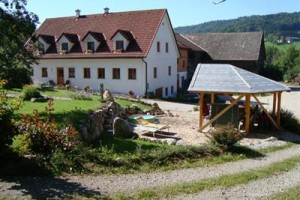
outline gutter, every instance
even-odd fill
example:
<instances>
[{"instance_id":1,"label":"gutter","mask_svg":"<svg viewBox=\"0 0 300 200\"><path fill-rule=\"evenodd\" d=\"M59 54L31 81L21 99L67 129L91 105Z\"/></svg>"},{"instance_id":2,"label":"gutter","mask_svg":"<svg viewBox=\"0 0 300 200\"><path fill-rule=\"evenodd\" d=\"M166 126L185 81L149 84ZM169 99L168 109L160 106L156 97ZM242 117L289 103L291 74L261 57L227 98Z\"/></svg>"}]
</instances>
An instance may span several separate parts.
<instances>
[{"instance_id":1,"label":"gutter","mask_svg":"<svg viewBox=\"0 0 300 200\"><path fill-rule=\"evenodd\" d=\"M147 69L148 64L144 59L143 57L142 60L145 64L145 96L148 92L148 88L147 85L148 87L147 78L147 74L148 76Z\"/></svg>"}]
</instances>

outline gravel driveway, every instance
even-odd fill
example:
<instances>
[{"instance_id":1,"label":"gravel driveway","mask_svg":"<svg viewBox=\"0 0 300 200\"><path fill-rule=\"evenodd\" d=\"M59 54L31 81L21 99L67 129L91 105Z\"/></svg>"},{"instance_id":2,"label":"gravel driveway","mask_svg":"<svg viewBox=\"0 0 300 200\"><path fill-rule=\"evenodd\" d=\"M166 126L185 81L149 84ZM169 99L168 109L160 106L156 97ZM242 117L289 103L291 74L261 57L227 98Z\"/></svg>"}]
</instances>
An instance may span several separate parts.
<instances>
[{"instance_id":1,"label":"gravel driveway","mask_svg":"<svg viewBox=\"0 0 300 200\"><path fill-rule=\"evenodd\" d=\"M14 198L18 198L26 196L36 199L58 197L65 194L100 195L102 194L109 195L119 192L124 192L129 193L141 189L163 186L202 180L206 178L218 177L227 174L233 174L270 165L270 164L287 159L300 154L300 145L297 145L290 148L272 153L262 158L256 159L250 159L209 167L175 170L156 173L146 173L123 175L111 175L89 176L81 176L59 177L48 178L42 177L20 177L0 178L0 199L5 197ZM265 194L268 194L272 192L262 191L266 187L257 187L257 190ZM295 170L291 176L299 177L299 170ZM282 188L278 186L278 188L274 188L274 191L278 191ZM288 186L292 186L295 184L291 184ZM256 192L254 189L252 192Z\"/></svg>"}]
</instances>

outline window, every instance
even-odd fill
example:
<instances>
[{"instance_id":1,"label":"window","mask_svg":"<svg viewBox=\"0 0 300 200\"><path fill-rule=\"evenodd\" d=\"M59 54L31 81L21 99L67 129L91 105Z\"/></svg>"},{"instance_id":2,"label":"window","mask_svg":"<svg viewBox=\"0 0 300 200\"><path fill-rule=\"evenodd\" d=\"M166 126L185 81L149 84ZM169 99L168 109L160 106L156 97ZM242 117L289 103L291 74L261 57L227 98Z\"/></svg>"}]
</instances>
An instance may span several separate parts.
<instances>
[{"instance_id":1,"label":"window","mask_svg":"<svg viewBox=\"0 0 300 200\"><path fill-rule=\"evenodd\" d=\"M69 68L68 72L69 70L69 78L75 78L75 68Z\"/></svg>"},{"instance_id":2,"label":"window","mask_svg":"<svg viewBox=\"0 0 300 200\"><path fill-rule=\"evenodd\" d=\"M128 71L128 79L131 80L135 80L136 78L136 69L134 68L129 68Z\"/></svg>"},{"instance_id":3,"label":"window","mask_svg":"<svg viewBox=\"0 0 300 200\"><path fill-rule=\"evenodd\" d=\"M98 68L98 79L104 79L105 77L105 68Z\"/></svg>"},{"instance_id":4,"label":"window","mask_svg":"<svg viewBox=\"0 0 300 200\"><path fill-rule=\"evenodd\" d=\"M95 49L95 43L93 42L87 42L87 50L94 51Z\"/></svg>"},{"instance_id":5,"label":"window","mask_svg":"<svg viewBox=\"0 0 300 200\"><path fill-rule=\"evenodd\" d=\"M168 75L171 76L171 66L169 66L168 69Z\"/></svg>"},{"instance_id":6,"label":"window","mask_svg":"<svg viewBox=\"0 0 300 200\"><path fill-rule=\"evenodd\" d=\"M124 41L120 40L117 40L116 43L116 50L123 50L124 48Z\"/></svg>"},{"instance_id":7,"label":"window","mask_svg":"<svg viewBox=\"0 0 300 200\"><path fill-rule=\"evenodd\" d=\"M157 52L160 52L160 42L158 40L157 45Z\"/></svg>"},{"instance_id":8,"label":"window","mask_svg":"<svg viewBox=\"0 0 300 200\"><path fill-rule=\"evenodd\" d=\"M68 43L62 43L61 46L61 50L64 51L68 51Z\"/></svg>"},{"instance_id":9,"label":"window","mask_svg":"<svg viewBox=\"0 0 300 200\"><path fill-rule=\"evenodd\" d=\"M174 92L174 86L171 86L171 94L175 93Z\"/></svg>"},{"instance_id":10,"label":"window","mask_svg":"<svg viewBox=\"0 0 300 200\"><path fill-rule=\"evenodd\" d=\"M113 68L113 79L120 79L120 68Z\"/></svg>"},{"instance_id":11,"label":"window","mask_svg":"<svg viewBox=\"0 0 300 200\"><path fill-rule=\"evenodd\" d=\"M154 78L157 78L157 67L154 67L154 71L153 72Z\"/></svg>"},{"instance_id":12,"label":"window","mask_svg":"<svg viewBox=\"0 0 300 200\"><path fill-rule=\"evenodd\" d=\"M166 87L165 90L165 96L168 96L168 87Z\"/></svg>"},{"instance_id":13,"label":"window","mask_svg":"<svg viewBox=\"0 0 300 200\"><path fill-rule=\"evenodd\" d=\"M169 46L167 41L165 44L165 50L167 54L169 51Z\"/></svg>"},{"instance_id":14,"label":"window","mask_svg":"<svg viewBox=\"0 0 300 200\"><path fill-rule=\"evenodd\" d=\"M90 78L90 68L84 68L84 78Z\"/></svg>"},{"instance_id":15,"label":"window","mask_svg":"<svg viewBox=\"0 0 300 200\"><path fill-rule=\"evenodd\" d=\"M48 77L47 68L42 68L42 77Z\"/></svg>"}]
</instances>

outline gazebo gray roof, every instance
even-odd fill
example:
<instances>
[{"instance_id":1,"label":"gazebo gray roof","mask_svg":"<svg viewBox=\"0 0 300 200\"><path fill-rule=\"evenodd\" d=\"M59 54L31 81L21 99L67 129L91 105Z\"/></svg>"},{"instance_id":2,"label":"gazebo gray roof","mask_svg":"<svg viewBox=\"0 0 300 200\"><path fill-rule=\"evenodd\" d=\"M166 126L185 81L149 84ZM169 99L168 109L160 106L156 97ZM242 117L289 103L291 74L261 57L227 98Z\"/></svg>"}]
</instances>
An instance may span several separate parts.
<instances>
[{"instance_id":1,"label":"gazebo gray roof","mask_svg":"<svg viewBox=\"0 0 300 200\"><path fill-rule=\"evenodd\" d=\"M191 92L222 93L230 93L234 94L241 93L248 93L252 94L259 93L268 93L284 91L290 91L290 88L284 85L270 79L264 77L242 69L229 64L198 64L193 76L192 80L187 91Z\"/></svg>"}]
</instances>

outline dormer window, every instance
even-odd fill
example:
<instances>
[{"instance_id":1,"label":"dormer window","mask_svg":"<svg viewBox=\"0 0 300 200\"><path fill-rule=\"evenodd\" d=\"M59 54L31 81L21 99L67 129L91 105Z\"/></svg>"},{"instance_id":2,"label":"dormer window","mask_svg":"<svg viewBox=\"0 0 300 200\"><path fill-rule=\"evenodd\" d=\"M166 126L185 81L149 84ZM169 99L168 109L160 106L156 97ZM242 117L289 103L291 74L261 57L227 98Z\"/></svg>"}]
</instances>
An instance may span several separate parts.
<instances>
[{"instance_id":1,"label":"dormer window","mask_svg":"<svg viewBox=\"0 0 300 200\"><path fill-rule=\"evenodd\" d=\"M124 50L124 41L122 40L117 40L116 43L116 50Z\"/></svg>"},{"instance_id":2,"label":"dormer window","mask_svg":"<svg viewBox=\"0 0 300 200\"><path fill-rule=\"evenodd\" d=\"M95 42L87 42L87 50L94 52L95 50Z\"/></svg>"},{"instance_id":3,"label":"dormer window","mask_svg":"<svg viewBox=\"0 0 300 200\"><path fill-rule=\"evenodd\" d=\"M62 43L61 44L61 51L64 52L68 52L68 43L64 43L66 42Z\"/></svg>"},{"instance_id":4,"label":"dormer window","mask_svg":"<svg viewBox=\"0 0 300 200\"><path fill-rule=\"evenodd\" d=\"M113 36L112 35L111 39L113 42L113 49L116 51L122 51L127 50L128 47L131 42L135 43L135 38L132 32L131 31L121 30L117 30Z\"/></svg>"}]
</instances>

